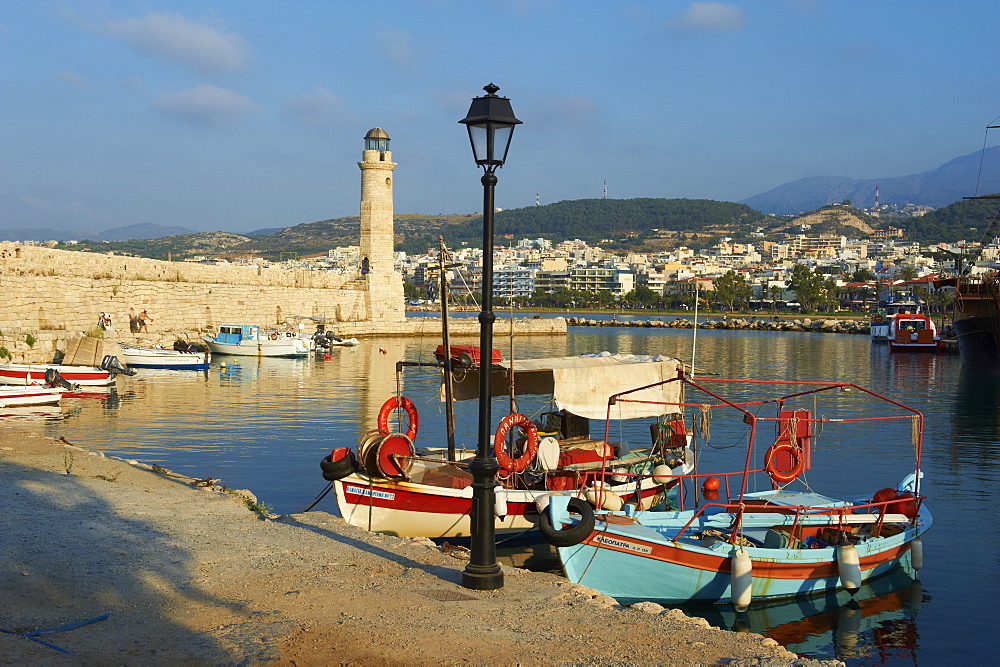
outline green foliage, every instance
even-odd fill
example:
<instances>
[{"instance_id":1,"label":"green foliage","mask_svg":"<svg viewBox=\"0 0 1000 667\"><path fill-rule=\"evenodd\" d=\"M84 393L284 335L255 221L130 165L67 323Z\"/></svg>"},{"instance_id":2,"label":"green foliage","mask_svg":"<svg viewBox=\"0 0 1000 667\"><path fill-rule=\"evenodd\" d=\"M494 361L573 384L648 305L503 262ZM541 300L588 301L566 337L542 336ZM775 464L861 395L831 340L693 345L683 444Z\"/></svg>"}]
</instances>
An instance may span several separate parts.
<instances>
[{"instance_id":1,"label":"green foliage","mask_svg":"<svg viewBox=\"0 0 1000 667\"><path fill-rule=\"evenodd\" d=\"M894 226L906 229L907 239L925 243L986 240L997 235L996 221L989 218L998 216L998 201L987 200L963 200L928 213L922 216L902 221Z\"/></svg>"},{"instance_id":2,"label":"green foliage","mask_svg":"<svg viewBox=\"0 0 1000 667\"><path fill-rule=\"evenodd\" d=\"M796 264L793 269L789 286L795 293L797 299L801 305L804 312L809 312L825 301L827 294L827 282L822 275L814 271L804 264Z\"/></svg>"},{"instance_id":3,"label":"green foliage","mask_svg":"<svg viewBox=\"0 0 1000 667\"><path fill-rule=\"evenodd\" d=\"M732 269L725 274L713 280L713 285L715 293L715 299L725 304L730 311L734 311L734 304L738 302L746 302L752 295L753 291L751 286Z\"/></svg>"},{"instance_id":4,"label":"green foliage","mask_svg":"<svg viewBox=\"0 0 1000 667\"><path fill-rule=\"evenodd\" d=\"M36 337L29 333L25 337L25 343L30 347L28 348L32 348L37 341Z\"/></svg>"},{"instance_id":5,"label":"green foliage","mask_svg":"<svg viewBox=\"0 0 1000 667\"><path fill-rule=\"evenodd\" d=\"M0 359L12 359L12 354L6 346L0 346Z\"/></svg>"}]
</instances>

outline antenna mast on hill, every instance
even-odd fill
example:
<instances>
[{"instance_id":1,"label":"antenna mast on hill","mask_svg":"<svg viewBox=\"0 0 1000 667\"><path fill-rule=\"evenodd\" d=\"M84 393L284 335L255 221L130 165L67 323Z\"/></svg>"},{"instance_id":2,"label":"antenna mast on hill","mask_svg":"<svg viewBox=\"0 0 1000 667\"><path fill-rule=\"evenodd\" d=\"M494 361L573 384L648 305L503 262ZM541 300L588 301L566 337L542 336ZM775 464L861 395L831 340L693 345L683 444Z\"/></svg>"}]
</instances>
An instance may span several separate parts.
<instances>
[{"instance_id":1,"label":"antenna mast on hill","mask_svg":"<svg viewBox=\"0 0 1000 667\"><path fill-rule=\"evenodd\" d=\"M875 202L874 206L873 217L879 217L880 210L879 195L879 186L880 185L876 184L875 189Z\"/></svg>"},{"instance_id":2,"label":"antenna mast on hill","mask_svg":"<svg viewBox=\"0 0 1000 667\"><path fill-rule=\"evenodd\" d=\"M607 183L605 179L604 181L603 194L603 199L607 200Z\"/></svg>"}]
</instances>

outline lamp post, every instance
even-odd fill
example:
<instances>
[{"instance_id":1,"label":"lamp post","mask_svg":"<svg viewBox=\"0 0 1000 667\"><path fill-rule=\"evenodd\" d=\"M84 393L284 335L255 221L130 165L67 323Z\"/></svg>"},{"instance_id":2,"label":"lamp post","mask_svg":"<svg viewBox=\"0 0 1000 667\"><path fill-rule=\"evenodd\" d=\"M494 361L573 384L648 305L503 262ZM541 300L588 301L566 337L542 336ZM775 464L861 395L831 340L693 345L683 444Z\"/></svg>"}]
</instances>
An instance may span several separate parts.
<instances>
[{"instance_id":1,"label":"lamp post","mask_svg":"<svg viewBox=\"0 0 1000 667\"><path fill-rule=\"evenodd\" d=\"M494 590L503 587L503 574L496 558L494 514L496 474L499 467L491 451L491 417L492 341L495 316L492 310L494 200L494 190L497 180L494 171L504 165L514 126L522 122L515 118L508 98L497 96L498 87L491 83L483 88L487 95L473 98L467 117L459 122L467 126L476 164L485 170L481 180L484 188L483 234L482 309L478 317L480 325L480 384L477 453L469 468L473 478L473 493L470 517L471 523L471 547L470 560L462 573L462 586L476 590Z\"/></svg>"}]
</instances>

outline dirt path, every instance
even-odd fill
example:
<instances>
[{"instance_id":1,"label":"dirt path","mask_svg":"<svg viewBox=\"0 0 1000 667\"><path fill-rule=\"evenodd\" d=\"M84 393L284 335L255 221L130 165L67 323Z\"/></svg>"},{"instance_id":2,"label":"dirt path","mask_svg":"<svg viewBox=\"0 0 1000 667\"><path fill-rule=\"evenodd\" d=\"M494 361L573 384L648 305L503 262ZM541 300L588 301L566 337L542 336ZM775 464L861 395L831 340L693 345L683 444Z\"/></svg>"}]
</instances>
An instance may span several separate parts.
<instances>
[{"instance_id":1,"label":"dirt path","mask_svg":"<svg viewBox=\"0 0 1000 667\"><path fill-rule=\"evenodd\" d=\"M646 603L623 609L611 599L551 575L506 568L504 589L478 593L459 586L464 563L424 540L410 540L366 533L322 511L264 520L248 508L247 498L211 488L194 487L191 479L31 434L0 430L0 630L27 632L109 615L107 619L41 638L74 654L67 655L18 635L0 634L0 664L329 664L402 665L425 664L689 664L693 663L794 664L797 658L770 639L709 628L707 622Z\"/></svg>"}]
</instances>

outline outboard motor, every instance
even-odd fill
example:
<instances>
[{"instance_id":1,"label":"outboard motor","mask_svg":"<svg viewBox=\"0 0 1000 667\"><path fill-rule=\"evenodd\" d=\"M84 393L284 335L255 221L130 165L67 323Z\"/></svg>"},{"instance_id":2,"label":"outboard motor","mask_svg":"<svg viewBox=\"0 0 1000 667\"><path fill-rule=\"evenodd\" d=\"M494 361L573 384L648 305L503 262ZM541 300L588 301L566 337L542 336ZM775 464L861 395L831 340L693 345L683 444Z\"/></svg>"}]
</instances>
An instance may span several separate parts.
<instances>
[{"instance_id":1,"label":"outboard motor","mask_svg":"<svg viewBox=\"0 0 1000 667\"><path fill-rule=\"evenodd\" d=\"M329 341L325 335L321 332L318 331L313 334L312 339L317 346L326 349L330 347Z\"/></svg>"},{"instance_id":2,"label":"outboard motor","mask_svg":"<svg viewBox=\"0 0 1000 667\"><path fill-rule=\"evenodd\" d=\"M137 371L122 366L117 357L113 355L106 355L102 361L101 368L109 372L111 377L114 378L118 375L134 376Z\"/></svg>"},{"instance_id":3,"label":"outboard motor","mask_svg":"<svg viewBox=\"0 0 1000 667\"><path fill-rule=\"evenodd\" d=\"M183 352L190 351L190 347L187 341L181 339L177 339L173 344L173 350Z\"/></svg>"},{"instance_id":4,"label":"outboard motor","mask_svg":"<svg viewBox=\"0 0 1000 667\"><path fill-rule=\"evenodd\" d=\"M61 387L71 391L75 391L79 389L79 386L69 382L54 368L47 368L44 375L45 384L51 387Z\"/></svg>"},{"instance_id":5,"label":"outboard motor","mask_svg":"<svg viewBox=\"0 0 1000 667\"><path fill-rule=\"evenodd\" d=\"M193 353L203 353L208 351L206 346L204 344L197 342L192 342L186 347L185 351Z\"/></svg>"}]
</instances>

